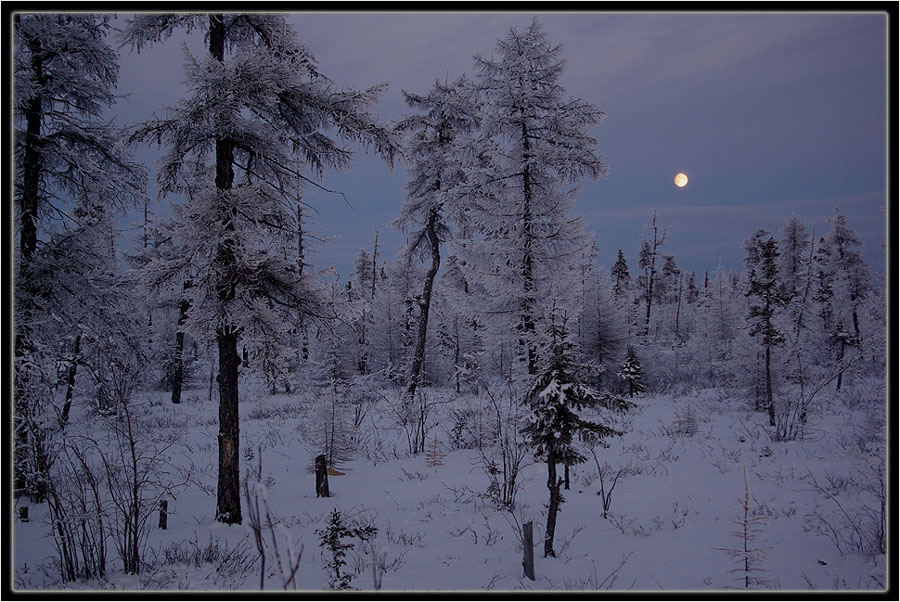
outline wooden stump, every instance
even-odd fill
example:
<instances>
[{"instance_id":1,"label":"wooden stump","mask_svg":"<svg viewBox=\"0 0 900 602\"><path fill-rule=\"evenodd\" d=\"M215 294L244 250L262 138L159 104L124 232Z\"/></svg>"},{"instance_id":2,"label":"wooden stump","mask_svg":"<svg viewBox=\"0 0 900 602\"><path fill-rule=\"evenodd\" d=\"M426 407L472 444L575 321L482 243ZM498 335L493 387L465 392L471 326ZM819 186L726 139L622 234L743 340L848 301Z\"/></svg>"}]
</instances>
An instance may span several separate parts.
<instances>
[{"instance_id":1,"label":"wooden stump","mask_svg":"<svg viewBox=\"0 0 900 602\"><path fill-rule=\"evenodd\" d=\"M317 497L330 497L326 459L324 454L316 457L315 462L316 488L316 493Z\"/></svg>"},{"instance_id":2,"label":"wooden stump","mask_svg":"<svg viewBox=\"0 0 900 602\"><path fill-rule=\"evenodd\" d=\"M535 581L534 564L533 539L533 523L530 521L523 524L523 562L524 574L529 580Z\"/></svg>"},{"instance_id":3,"label":"wooden stump","mask_svg":"<svg viewBox=\"0 0 900 602\"><path fill-rule=\"evenodd\" d=\"M29 510L28 506L20 506L18 509L18 516L21 522L29 522Z\"/></svg>"}]
</instances>

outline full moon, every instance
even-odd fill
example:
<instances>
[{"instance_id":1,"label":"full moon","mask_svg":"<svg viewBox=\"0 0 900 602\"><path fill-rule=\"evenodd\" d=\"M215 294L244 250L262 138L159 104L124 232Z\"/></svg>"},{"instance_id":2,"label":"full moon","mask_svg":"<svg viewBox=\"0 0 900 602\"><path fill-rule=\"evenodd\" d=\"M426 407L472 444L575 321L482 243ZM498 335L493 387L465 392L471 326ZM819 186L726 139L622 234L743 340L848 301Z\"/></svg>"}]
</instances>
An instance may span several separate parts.
<instances>
[{"instance_id":1,"label":"full moon","mask_svg":"<svg viewBox=\"0 0 900 602\"><path fill-rule=\"evenodd\" d=\"M679 173L674 177L674 182L677 187L682 188L686 186L688 182L688 176L684 173Z\"/></svg>"}]
</instances>

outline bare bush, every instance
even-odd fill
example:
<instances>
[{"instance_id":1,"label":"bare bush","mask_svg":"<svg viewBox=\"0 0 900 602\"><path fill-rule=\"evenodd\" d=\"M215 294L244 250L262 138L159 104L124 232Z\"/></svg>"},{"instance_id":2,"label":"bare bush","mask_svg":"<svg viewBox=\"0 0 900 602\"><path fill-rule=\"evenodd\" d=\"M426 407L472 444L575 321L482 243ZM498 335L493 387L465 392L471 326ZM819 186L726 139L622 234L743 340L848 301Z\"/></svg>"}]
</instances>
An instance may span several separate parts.
<instances>
[{"instance_id":1,"label":"bare bush","mask_svg":"<svg viewBox=\"0 0 900 602\"><path fill-rule=\"evenodd\" d=\"M807 529L828 537L841 554L852 552L863 554L884 554L886 550L886 492L884 466L878 458L871 460L867 458L862 468L855 474L853 479L842 486L832 477L825 476L826 482L822 482L810 471L807 478L813 490L830 502L824 509L818 506L814 511L806 515Z\"/></svg>"},{"instance_id":2,"label":"bare bush","mask_svg":"<svg viewBox=\"0 0 900 602\"><path fill-rule=\"evenodd\" d=\"M600 496L603 510L603 518L607 519L611 505L613 493L617 484L621 478L641 474L642 468L631 463L630 462L624 465L618 464L614 466L605 461L601 466L593 445L589 446L589 450L595 462L598 473L598 478L600 485L600 489L596 494Z\"/></svg>"},{"instance_id":3,"label":"bare bush","mask_svg":"<svg viewBox=\"0 0 900 602\"><path fill-rule=\"evenodd\" d=\"M260 590L264 589L266 573L266 563L268 556L272 559L283 590L296 589L296 578L303 552L303 544L296 550L286 526L273 519L268 503L266 487L260 483L251 484L250 479L245 479L243 485L248 515L248 522L259 557L260 565Z\"/></svg>"},{"instance_id":4,"label":"bare bush","mask_svg":"<svg viewBox=\"0 0 900 602\"><path fill-rule=\"evenodd\" d=\"M66 433L63 437L59 465L49 478L48 504L63 581L106 575L107 540L111 539L126 573L137 574L140 570L151 524L150 519L163 495L170 494L176 485L169 476L166 452L172 443L159 443L152 438L144 425L134 420L127 404L119 402L116 414L97 422L96 435Z\"/></svg>"},{"instance_id":5,"label":"bare bush","mask_svg":"<svg viewBox=\"0 0 900 602\"><path fill-rule=\"evenodd\" d=\"M530 454L520 430L520 425L523 415L523 405L518 401L522 398L515 390L512 384L507 382L504 388L496 388L479 379L480 388L488 398L492 417L487 427L487 441L478 448L480 459L479 466L488 478L489 484L487 492L488 499L500 509L514 509L520 484L519 476L524 467L528 465Z\"/></svg>"}]
</instances>

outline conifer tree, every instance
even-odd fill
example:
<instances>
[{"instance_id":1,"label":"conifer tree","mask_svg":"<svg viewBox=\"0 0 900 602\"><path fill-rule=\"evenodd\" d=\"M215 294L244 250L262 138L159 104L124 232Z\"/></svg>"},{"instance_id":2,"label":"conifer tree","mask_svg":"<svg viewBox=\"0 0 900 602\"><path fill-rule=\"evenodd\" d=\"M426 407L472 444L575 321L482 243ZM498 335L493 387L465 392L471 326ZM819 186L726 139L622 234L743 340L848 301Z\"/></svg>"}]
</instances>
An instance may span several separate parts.
<instances>
[{"instance_id":1,"label":"conifer tree","mask_svg":"<svg viewBox=\"0 0 900 602\"><path fill-rule=\"evenodd\" d=\"M188 296L192 309L186 327L217 342L219 369L219 473L216 520L240 524L238 391L239 339L252 346L281 333L284 324L295 324L318 302L311 277L301 272L291 250L297 246L294 202L302 185L322 175L326 168L346 169L354 152L344 143L359 142L371 146L390 163L397 148L394 138L368 110L385 86L339 92L318 70L310 52L296 40L294 31L278 14L187 14L179 15L144 15L133 18L125 32L125 39L138 49L169 37L176 27L205 30L209 53L203 57L188 56L187 75L188 97L167 111L166 116L143 124L133 136L138 140L154 140L169 147L159 173L160 195L180 192L181 175L192 158L207 164L210 172L201 190L178 211L178 227L174 235L181 247L182 263L153 264L147 269L159 280L193 276ZM340 140L328 136L332 128Z\"/></svg>"},{"instance_id":2,"label":"conifer tree","mask_svg":"<svg viewBox=\"0 0 900 602\"><path fill-rule=\"evenodd\" d=\"M27 447L40 447L38 432L29 427L47 407L36 399L41 363L54 360L56 341L66 341L69 348L64 353L74 358L68 365L69 380L74 383L76 368L86 342L76 334L73 341L67 335L78 329L79 320L60 324L59 319L75 308L59 306L63 298L72 299L74 290L56 298L53 293L66 292L45 279L49 270L68 280L69 273L92 279L91 269L114 252L111 239L95 250L91 228L103 228L114 212L143 201L146 185L146 171L134 162L124 146L122 133L102 115L115 101L114 91L118 77L117 55L105 40L111 27L109 17L83 14L19 13L13 19L14 71L14 199L17 222L15 314L15 396L14 409L16 490L33 489L23 464ZM69 231L40 249L58 233ZM63 262L70 272L58 269ZM66 258L64 247L73 253Z\"/></svg>"},{"instance_id":3,"label":"conifer tree","mask_svg":"<svg viewBox=\"0 0 900 602\"><path fill-rule=\"evenodd\" d=\"M415 344L407 374L407 396L413 398L418 385L424 359L429 315L435 278L441 263L440 244L449 237L449 222L456 220L460 213L462 188L466 181L466 174L456 139L472 130L477 124L473 98L474 92L464 76L451 84L435 83L427 95L423 96L404 91L404 98L410 107L422 112L408 117L399 123L398 130L411 133L405 153L412 166L412 179L406 186L407 192L400 215L392 224L412 236L407 249L409 253L427 254L430 258L430 265L425 275L421 294L417 296L418 316Z\"/></svg>"},{"instance_id":4,"label":"conifer tree","mask_svg":"<svg viewBox=\"0 0 900 602\"><path fill-rule=\"evenodd\" d=\"M621 249L619 249L617 255L617 259L610 273L613 284L613 290L617 303L622 306L624 305L624 300L631 286L631 278L625 258Z\"/></svg>"},{"instance_id":5,"label":"conifer tree","mask_svg":"<svg viewBox=\"0 0 900 602\"><path fill-rule=\"evenodd\" d=\"M550 494L544 546L544 556L556 557L553 546L557 515L562 499L560 489L564 479L557 476L557 464L569 466L583 462L587 459L576 447L576 438L591 439L602 444L606 437L621 435L621 432L601 423L588 420L582 417L583 412L590 409L604 409L614 411L625 411L633 405L618 397L598 392L582 382L566 328L566 319L553 316L547 328L543 350L545 367L530 387L526 397L529 413L522 431L534 453L535 459L546 462L548 471L547 484Z\"/></svg>"},{"instance_id":6,"label":"conifer tree","mask_svg":"<svg viewBox=\"0 0 900 602\"><path fill-rule=\"evenodd\" d=\"M749 300L750 335L759 338L765 354L765 396L770 426L776 426L776 413L773 395L771 369L771 351L785 341L784 335L779 329L775 320L776 312L788 302L789 297L779 276L778 263L779 252L777 242L767 231L760 229L745 241L746 263L748 270L748 288L745 293Z\"/></svg>"},{"instance_id":7,"label":"conifer tree","mask_svg":"<svg viewBox=\"0 0 900 602\"><path fill-rule=\"evenodd\" d=\"M503 317L518 336L520 354L529 375L537 373L535 338L540 313L536 302L547 297L549 285L576 278L578 251L588 245L581 220L569 216L577 189L565 190L567 184L576 184L586 176L596 179L606 173L606 167L595 150L597 142L587 131L606 115L585 100L566 98L560 79L563 71L562 46L549 43L536 18L524 32L512 28L498 43L496 58L476 57L476 85L481 95L480 130L469 151L473 194L466 204L470 221L481 239L470 247L470 268L483 280L488 292L486 312L495 324Z\"/></svg>"},{"instance_id":8,"label":"conifer tree","mask_svg":"<svg viewBox=\"0 0 900 602\"><path fill-rule=\"evenodd\" d=\"M629 345L627 349L626 359L622 365L618 377L628 383L629 397L633 398L635 393L641 392L645 390L643 383L644 374L634 346Z\"/></svg>"}]
</instances>

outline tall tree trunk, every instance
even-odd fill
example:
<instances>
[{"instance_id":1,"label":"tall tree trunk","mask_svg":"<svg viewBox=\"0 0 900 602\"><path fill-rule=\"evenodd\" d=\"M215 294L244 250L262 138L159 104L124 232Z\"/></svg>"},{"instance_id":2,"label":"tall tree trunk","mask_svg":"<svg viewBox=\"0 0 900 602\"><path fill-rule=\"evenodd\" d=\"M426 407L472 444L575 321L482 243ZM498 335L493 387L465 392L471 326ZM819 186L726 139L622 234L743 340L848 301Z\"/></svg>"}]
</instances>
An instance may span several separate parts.
<instances>
[{"instance_id":1,"label":"tall tree trunk","mask_svg":"<svg viewBox=\"0 0 900 602\"><path fill-rule=\"evenodd\" d=\"M425 230L430 245L432 262L431 266L426 274L420 306L420 312L415 350L413 356L408 379L407 392L410 399L414 397L419 380L425 352L428 319L434 280L440 266L440 243L436 233L437 209L431 208Z\"/></svg>"},{"instance_id":2,"label":"tall tree trunk","mask_svg":"<svg viewBox=\"0 0 900 602\"><path fill-rule=\"evenodd\" d=\"M766 344L765 349L765 369L766 391L766 398L768 414L769 416L770 426L776 426L776 421L772 387L770 364L770 345Z\"/></svg>"},{"instance_id":3,"label":"tall tree trunk","mask_svg":"<svg viewBox=\"0 0 900 602\"><path fill-rule=\"evenodd\" d=\"M176 337L173 362L172 389L171 403L178 404L181 402L181 395L183 384L183 361L184 333L183 326L186 320L189 303L183 296L179 303L179 314L177 322ZM185 291L191 286L191 281L185 281L183 287Z\"/></svg>"},{"instance_id":4,"label":"tall tree trunk","mask_svg":"<svg viewBox=\"0 0 900 602\"><path fill-rule=\"evenodd\" d=\"M239 453L239 425L238 368L241 362L238 352L238 334L233 325L226 322L217 329L217 339L219 355L219 416L218 453L219 457L216 520L228 524L241 523ZM218 250L217 259L221 275L217 287L217 296L220 307L225 307L234 299L236 286L232 275L236 261L233 239L226 238ZM232 165L234 157L234 142L226 138L216 140L215 147L216 164L215 185L221 194L232 188L234 176ZM225 38L225 27L222 15L216 14L209 16L209 49L212 56L220 62L224 62ZM234 232L235 210L227 210L223 220L226 232Z\"/></svg>"},{"instance_id":5,"label":"tall tree trunk","mask_svg":"<svg viewBox=\"0 0 900 602\"><path fill-rule=\"evenodd\" d=\"M544 545L544 557L555 557L553 546L557 516L561 497L560 490L561 480L557 476L555 455L550 453L547 461L548 473L547 485L550 493Z\"/></svg>"},{"instance_id":6,"label":"tall tree trunk","mask_svg":"<svg viewBox=\"0 0 900 602\"><path fill-rule=\"evenodd\" d=\"M525 306L522 318L523 340L527 347L527 366L529 375L535 375L537 371L536 362L536 349L531 338L535 331L535 321L533 313L533 297L535 288L534 275L534 260L532 247L533 239L532 195L529 162L531 158L528 132L523 115L522 130L523 154L523 192L524 198L523 219L524 241L523 274L525 301Z\"/></svg>"},{"instance_id":7,"label":"tall tree trunk","mask_svg":"<svg viewBox=\"0 0 900 602\"><path fill-rule=\"evenodd\" d=\"M840 391L842 386L843 371L843 367L841 364L844 358L845 352L846 342L842 335L840 346L838 360L838 367L839 369L836 382L836 391Z\"/></svg>"},{"instance_id":8,"label":"tall tree trunk","mask_svg":"<svg viewBox=\"0 0 900 602\"><path fill-rule=\"evenodd\" d=\"M26 356L34 350L31 327L31 306L37 293L37 288L32 274L31 263L37 247L37 225L41 175L43 168L40 152L43 110L40 96L36 95L28 99L25 110L26 129L24 143L22 187L19 198L20 238L20 254L17 269L18 282L24 292L25 302L20 304L15 327L14 351L15 357L15 381L14 424L15 435L14 484L17 492L33 487L28 477L27 456L29 426L27 424L29 382L32 378L25 361ZM28 39L34 83L39 90L44 83L43 66L43 54L38 41Z\"/></svg>"}]
</instances>

